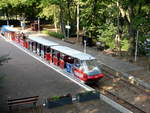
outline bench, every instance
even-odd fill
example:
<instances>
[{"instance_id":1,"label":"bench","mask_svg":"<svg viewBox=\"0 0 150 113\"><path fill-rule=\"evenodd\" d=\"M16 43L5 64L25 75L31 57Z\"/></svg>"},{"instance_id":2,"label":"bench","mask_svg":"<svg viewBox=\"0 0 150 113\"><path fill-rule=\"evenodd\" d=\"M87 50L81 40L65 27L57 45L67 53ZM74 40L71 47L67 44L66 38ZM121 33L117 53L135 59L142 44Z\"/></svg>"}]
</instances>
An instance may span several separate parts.
<instances>
[{"instance_id":1,"label":"bench","mask_svg":"<svg viewBox=\"0 0 150 113\"><path fill-rule=\"evenodd\" d=\"M20 105L25 104L33 104L35 107L38 100L39 96L31 96L33 97L29 97L14 99L8 99L8 102L7 102L9 110L13 109L12 108L12 106Z\"/></svg>"}]
</instances>

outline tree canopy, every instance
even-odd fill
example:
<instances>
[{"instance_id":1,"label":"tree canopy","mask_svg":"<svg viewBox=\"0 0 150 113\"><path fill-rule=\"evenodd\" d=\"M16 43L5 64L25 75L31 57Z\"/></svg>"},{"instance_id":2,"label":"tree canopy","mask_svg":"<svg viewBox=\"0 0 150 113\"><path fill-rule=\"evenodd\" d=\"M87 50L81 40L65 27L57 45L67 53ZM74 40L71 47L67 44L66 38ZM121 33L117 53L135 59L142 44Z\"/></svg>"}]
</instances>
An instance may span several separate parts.
<instances>
[{"instance_id":1,"label":"tree canopy","mask_svg":"<svg viewBox=\"0 0 150 113\"><path fill-rule=\"evenodd\" d=\"M36 18L40 16L40 18L47 19L51 19L56 28L57 27L61 27L60 28L63 34L65 34L65 25L69 24L71 27L71 34L75 35L77 31L76 32L77 20L77 7L79 4L80 29L81 31L84 26L85 30L86 28L87 36L91 38L95 41L102 41L106 43L110 48L118 48L118 50L124 49L129 50L129 51L131 55L134 53L135 49L135 43L137 31L139 31L139 42L142 43L149 37L150 33L150 1L148 0L0 0L0 9L2 13L6 16L8 20L13 16L20 16L18 17L25 16L27 20L28 19L31 20ZM117 41L117 44L114 43Z\"/></svg>"}]
</instances>

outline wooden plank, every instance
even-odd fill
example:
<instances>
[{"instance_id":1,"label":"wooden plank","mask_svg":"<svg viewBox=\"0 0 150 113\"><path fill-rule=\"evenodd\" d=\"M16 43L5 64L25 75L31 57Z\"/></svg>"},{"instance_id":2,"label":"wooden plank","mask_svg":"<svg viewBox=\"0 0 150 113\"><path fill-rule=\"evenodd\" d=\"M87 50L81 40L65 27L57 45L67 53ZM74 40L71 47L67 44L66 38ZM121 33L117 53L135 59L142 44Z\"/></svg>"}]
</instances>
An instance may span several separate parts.
<instances>
[{"instance_id":1,"label":"wooden plank","mask_svg":"<svg viewBox=\"0 0 150 113\"><path fill-rule=\"evenodd\" d=\"M8 99L8 101L11 101L20 100L32 98L38 98L40 96L31 96L33 97L28 97L15 99Z\"/></svg>"},{"instance_id":2,"label":"wooden plank","mask_svg":"<svg viewBox=\"0 0 150 113\"><path fill-rule=\"evenodd\" d=\"M26 101L31 101L37 99L38 101L38 98L28 98L30 99L25 99L13 100L7 102L10 103L19 102Z\"/></svg>"},{"instance_id":3,"label":"wooden plank","mask_svg":"<svg viewBox=\"0 0 150 113\"><path fill-rule=\"evenodd\" d=\"M31 101L33 102L29 101L21 103L16 103L10 104L7 106L13 106L17 105L30 104L31 103L36 104L37 103L37 99L36 101Z\"/></svg>"},{"instance_id":4,"label":"wooden plank","mask_svg":"<svg viewBox=\"0 0 150 113\"><path fill-rule=\"evenodd\" d=\"M26 103L28 102L29 103L37 102L39 100L37 99L33 99L31 100L22 100L13 102L9 102L8 105L13 105L17 104Z\"/></svg>"}]
</instances>

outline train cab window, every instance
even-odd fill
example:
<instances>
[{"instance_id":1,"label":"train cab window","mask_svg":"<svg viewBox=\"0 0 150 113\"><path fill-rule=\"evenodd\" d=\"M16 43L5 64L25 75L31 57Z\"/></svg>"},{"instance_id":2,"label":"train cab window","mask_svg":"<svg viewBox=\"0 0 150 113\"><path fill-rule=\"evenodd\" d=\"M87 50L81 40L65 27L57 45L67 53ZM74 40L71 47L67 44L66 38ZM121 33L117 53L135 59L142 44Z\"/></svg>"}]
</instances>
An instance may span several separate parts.
<instances>
[{"instance_id":1,"label":"train cab window","mask_svg":"<svg viewBox=\"0 0 150 113\"><path fill-rule=\"evenodd\" d=\"M83 64L86 72L87 73L89 74L87 75L91 75L101 73L101 71L98 66L96 60L87 60L86 62L85 60Z\"/></svg>"}]
</instances>

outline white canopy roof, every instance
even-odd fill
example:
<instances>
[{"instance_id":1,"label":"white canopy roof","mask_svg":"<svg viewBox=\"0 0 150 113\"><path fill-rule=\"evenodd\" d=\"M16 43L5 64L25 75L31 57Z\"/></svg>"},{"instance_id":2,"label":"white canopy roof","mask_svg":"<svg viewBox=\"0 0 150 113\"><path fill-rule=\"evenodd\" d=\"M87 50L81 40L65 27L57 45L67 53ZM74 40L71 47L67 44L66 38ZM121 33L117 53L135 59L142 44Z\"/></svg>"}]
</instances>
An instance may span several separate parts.
<instances>
[{"instance_id":1,"label":"white canopy roof","mask_svg":"<svg viewBox=\"0 0 150 113\"><path fill-rule=\"evenodd\" d=\"M64 46L54 46L52 47L51 48L65 54L70 56L74 58L76 58L82 60L91 60L96 58L90 55L77 50Z\"/></svg>"},{"instance_id":2,"label":"white canopy roof","mask_svg":"<svg viewBox=\"0 0 150 113\"><path fill-rule=\"evenodd\" d=\"M5 28L8 32L9 31L13 32L18 31L18 30L10 26L6 26Z\"/></svg>"},{"instance_id":3,"label":"white canopy roof","mask_svg":"<svg viewBox=\"0 0 150 113\"><path fill-rule=\"evenodd\" d=\"M43 45L48 46L52 46L59 45L59 44L45 39L41 37L37 36L29 36L28 39L29 39Z\"/></svg>"}]
</instances>

